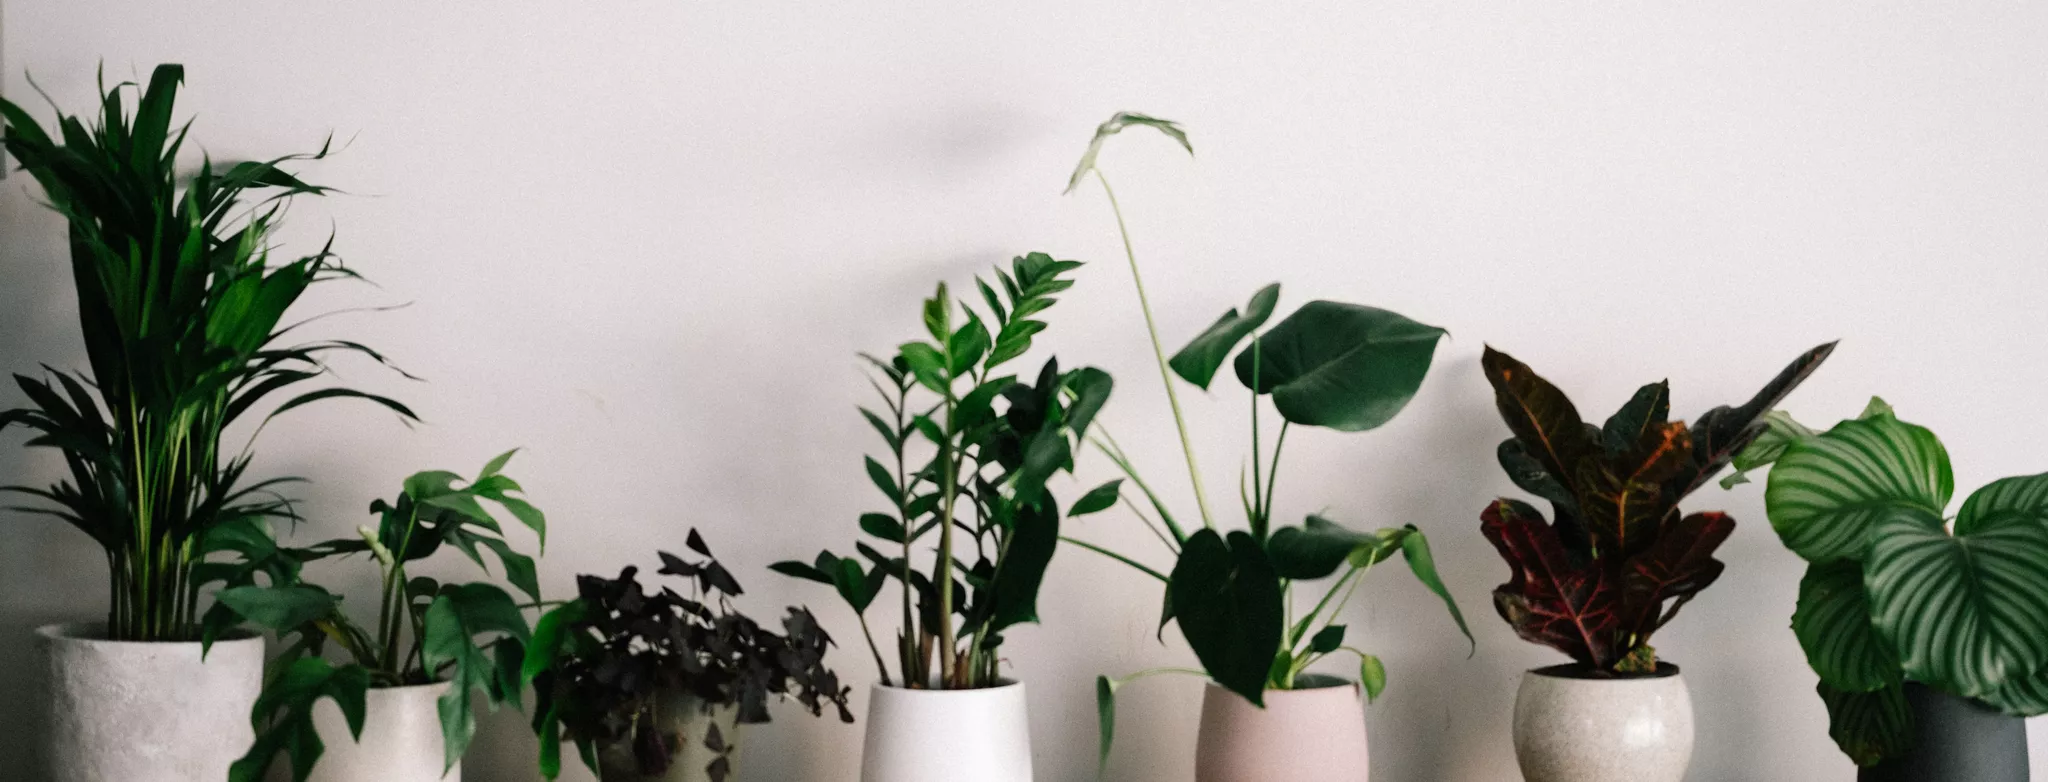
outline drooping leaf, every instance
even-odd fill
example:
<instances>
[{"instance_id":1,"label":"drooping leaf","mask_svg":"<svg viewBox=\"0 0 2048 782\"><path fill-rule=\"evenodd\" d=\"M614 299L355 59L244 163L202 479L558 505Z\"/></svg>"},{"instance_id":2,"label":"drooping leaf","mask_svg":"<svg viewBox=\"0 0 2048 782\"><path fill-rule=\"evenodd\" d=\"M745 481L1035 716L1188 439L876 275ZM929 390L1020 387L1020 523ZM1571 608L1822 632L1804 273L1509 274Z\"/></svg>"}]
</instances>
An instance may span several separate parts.
<instances>
[{"instance_id":1,"label":"drooping leaf","mask_svg":"<svg viewBox=\"0 0 2048 782\"><path fill-rule=\"evenodd\" d=\"M1240 353L1234 362L1239 381L1259 394L1271 394L1277 411L1289 422L1350 432L1372 430L1392 419L1414 396L1430 366L1437 344L1446 332L1386 310L1327 301L1311 301L1260 337L1256 387L1253 380L1253 357L1250 351Z\"/></svg>"},{"instance_id":2,"label":"drooping leaf","mask_svg":"<svg viewBox=\"0 0 2048 782\"><path fill-rule=\"evenodd\" d=\"M1817 689L1830 715L1830 735L1846 755L1859 766L1872 766L1886 759L1902 756L1914 746L1916 729L1913 716L1901 685L1893 685L1871 692L1848 692L1837 689L1822 681Z\"/></svg>"},{"instance_id":3,"label":"drooping leaf","mask_svg":"<svg viewBox=\"0 0 2048 782\"><path fill-rule=\"evenodd\" d=\"M1813 670L1826 685L1844 693L1863 693L1899 684L1904 674L1890 642L1881 636L1873 623L1861 564L1850 559L1810 565L1800 584L1798 601L1791 625Z\"/></svg>"},{"instance_id":4,"label":"drooping leaf","mask_svg":"<svg viewBox=\"0 0 2048 782\"><path fill-rule=\"evenodd\" d=\"M2048 526L2031 523L2009 523L1980 528L1967 535L1950 536L1937 518L1917 509L1900 508L1878 522L1864 576L1874 620L1881 633L1894 641L1907 677L1969 698L1993 694L2011 678L2030 676L2048 665L2048 594L2037 586L2048 582Z\"/></svg>"},{"instance_id":5,"label":"drooping leaf","mask_svg":"<svg viewBox=\"0 0 2048 782\"><path fill-rule=\"evenodd\" d=\"M1233 308L1172 357L1169 364L1173 371L1186 381L1204 389L1208 388L1216 372L1241 342L1270 318L1277 303L1280 287L1276 283L1264 287L1253 296L1242 314Z\"/></svg>"},{"instance_id":6,"label":"drooping leaf","mask_svg":"<svg viewBox=\"0 0 2048 782\"><path fill-rule=\"evenodd\" d=\"M1383 662L1376 656L1360 652L1360 680L1366 691L1369 703L1373 702L1384 692L1387 682L1387 675Z\"/></svg>"},{"instance_id":7,"label":"drooping leaf","mask_svg":"<svg viewBox=\"0 0 2048 782\"><path fill-rule=\"evenodd\" d=\"M1461 633L1468 639L1469 653L1476 652L1476 641L1473 637L1458 605L1438 574L1426 537L1411 524L1400 539L1402 555L1418 581L1442 600Z\"/></svg>"},{"instance_id":8,"label":"drooping leaf","mask_svg":"<svg viewBox=\"0 0 2048 782\"><path fill-rule=\"evenodd\" d=\"M1213 679L1220 685L1263 707L1263 690L1275 650L1280 647L1284 621L1279 580L1264 552L1247 532L1235 531L1226 539L1213 530L1203 529L1190 534L1173 571L1169 588L1176 618L1186 639Z\"/></svg>"},{"instance_id":9,"label":"drooping leaf","mask_svg":"<svg viewBox=\"0 0 2048 782\"><path fill-rule=\"evenodd\" d=\"M1603 669L1616 662L1625 651L1617 648L1619 588L1599 569L1574 560L1536 510L1515 500L1496 500L1482 515L1482 532L1511 567L1511 579L1494 591L1496 609L1522 639L1557 649L1581 663Z\"/></svg>"},{"instance_id":10,"label":"drooping leaf","mask_svg":"<svg viewBox=\"0 0 2048 782\"><path fill-rule=\"evenodd\" d=\"M1824 434L1794 442L1771 470L1765 493L1768 518L1787 547L1809 562L1863 558L1877 524L1901 511L1917 511L1938 521L1953 492L1953 478L1947 453L1932 432L1887 415L1865 420L1844 421Z\"/></svg>"},{"instance_id":11,"label":"drooping leaf","mask_svg":"<svg viewBox=\"0 0 2048 782\"><path fill-rule=\"evenodd\" d=\"M1095 169L1097 157L1104 142L1110 137L1131 126L1151 127L1175 140L1192 155L1193 150L1183 129L1175 122L1132 112L1120 112L1099 126L1073 173L1064 192L1071 193L1087 173Z\"/></svg>"}]
</instances>

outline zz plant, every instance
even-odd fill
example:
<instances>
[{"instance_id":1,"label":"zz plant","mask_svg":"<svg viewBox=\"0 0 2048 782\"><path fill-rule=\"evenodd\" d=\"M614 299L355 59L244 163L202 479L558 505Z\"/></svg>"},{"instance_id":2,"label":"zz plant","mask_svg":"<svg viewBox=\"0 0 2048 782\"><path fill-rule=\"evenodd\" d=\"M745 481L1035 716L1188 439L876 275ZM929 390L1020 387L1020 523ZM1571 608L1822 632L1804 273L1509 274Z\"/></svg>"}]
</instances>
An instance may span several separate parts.
<instances>
[{"instance_id":1,"label":"zz plant","mask_svg":"<svg viewBox=\"0 0 2048 782\"><path fill-rule=\"evenodd\" d=\"M1115 212L1138 296L1178 430L1200 518L1198 529L1180 522L1106 431L1089 441L1116 464L1144 498L1154 515L1122 496L1123 478L1098 487L1073 508L1072 515L1105 510L1122 499L1176 561L1167 573L1100 546L1069 537L1069 543L1109 556L1162 583L1166 591L1159 626L1175 621L1205 669L1159 668L1117 679L1097 678L1102 758L1106 762L1114 730L1114 692L1131 681L1161 673L1201 674L1262 707L1266 690L1308 685L1302 672L1320 660L1339 653L1358 658L1361 683L1372 698L1385 687L1385 670L1379 658L1346 644L1347 626L1336 623L1364 576L1375 565L1399 553L1424 586L1441 598L1461 631L1470 637L1459 609L1438 576L1426 537L1413 525L1360 532L1311 514L1302 525L1274 527L1276 474L1288 432L1295 424L1347 432L1366 432L1389 422L1416 394L1444 331L1386 310L1332 301L1310 301L1269 329L1261 330L1277 309L1279 285L1261 288L1242 312L1232 309L1169 359L1162 348L1131 241L1113 190L1095 161L1103 142L1128 126L1148 127L1162 132L1193 153L1184 131L1174 122L1123 112L1101 125L1069 182L1069 193L1093 172ZM1250 426L1254 446L1247 475L1241 476L1240 498L1247 529L1224 532L1218 525L1206 498L1176 388L1175 377L1206 391L1225 363L1250 394ZM1294 584L1336 577L1309 611L1295 618L1290 597ZM1270 459L1262 453L1261 407L1270 402L1280 420Z\"/></svg>"},{"instance_id":2,"label":"zz plant","mask_svg":"<svg viewBox=\"0 0 2048 782\"><path fill-rule=\"evenodd\" d=\"M736 609L730 601L744 591L693 528L685 541L689 549L705 559L692 562L662 551L660 573L686 580L692 591L688 598L667 587L649 595L637 580L637 568L628 565L615 580L587 575L577 577L579 597L552 610L539 619L523 671L536 690L534 726L540 738L540 769L549 780L560 775L562 742L573 742L587 768L609 778L606 768L617 768L624 778L664 778L688 741L701 742L707 756L706 775L714 782L723 782L732 774L733 737L720 730L718 719L705 719L702 736L678 731L685 720L729 713L733 725L769 723L768 700L773 696L795 699L816 717L831 703L844 723L854 721L847 704L850 691L823 662L834 642L807 609L791 607L780 621L784 632L777 634Z\"/></svg>"},{"instance_id":3,"label":"zz plant","mask_svg":"<svg viewBox=\"0 0 2048 782\"><path fill-rule=\"evenodd\" d=\"M98 117L60 116L54 131L46 131L18 105L0 99L6 149L41 185L49 206L68 220L71 267L91 374L48 370L45 378L14 376L32 406L0 413L0 431L17 424L36 433L30 444L61 451L70 475L48 488L9 487L45 503L25 510L62 519L91 536L105 550L111 582L107 637L127 641L189 641L217 634L222 613L200 614L201 587L238 570L205 565L212 552L259 546L249 535L268 536L268 520L293 517L291 504L273 491L291 478L246 481L252 454L222 441L227 427L254 418L265 400L284 399L262 421L311 402L344 396L367 399L412 420L412 412L391 399L339 386L305 390L327 375L331 356L353 353L384 361L368 347L350 341L283 342L292 329L282 318L312 285L356 277L328 250L273 265L274 232L291 197L326 193L285 170L284 163L324 157L326 151L217 168L209 158L188 176L176 164L189 127L171 125L183 67L163 64L130 108L131 84L102 88Z\"/></svg>"},{"instance_id":4,"label":"zz plant","mask_svg":"<svg viewBox=\"0 0 2048 782\"><path fill-rule=\"evenodd\" d=\"M1917 729L1905 698L1905 683L1915 682L1959 697L1977 699L2011 715L2030 717L2048 713L2048 474L2002 478L1975 491L1951 514L1954 481L1947 450L1929 429L1900 420L1884 401L1875 398L1860 416L1823 431L1807 428L1780 411L1770 414L1770 431L1737 458L1738 468L1770 467L1765 496L1768 517L1784 545L1807 562L1791 627L1819 680L1817 690L1831 717L1830 734L1847 757L1865 767L1904 754L1915 745Z\"/></svg>"},{"instance_id":5,"label":"zz plant","mask_svg":"<svg viewBox=\"0 0 2048 782\"><path fill-rule=\"evenodd\" d=\"M516 452L507 452L488 462L472 482L448 471L425 471L407 478L397 498L370 503L377 524L359 527L357 537L330 540L305 549L283 549L277 556L298 563L363 554L380 569L375 626L365 628L343 610L343 596L296 578L296 568L267 569L274 583L225 588L216 599L241 620L276 631L285 646L273 663L251 719L258 737L246 755L230 767L231 782L259 782L279 751L289 756L294 782L304 781L324 751L324 741L313 726L313 706L321 698L332 698L347 720L352 740L360 738L368 689L450 682L438 705L447 768L452 768L466 750L477 726L470 704L479 691L491 708L521 702L521 673L531 632L518 602L502 588L488 582L448 583L409 574L412 565L445 550L457 551L488 573L484 550L500 561L506 580L535 603L541 599L533 559L514 550L503 536L503 524L482 502L491 501L545 542L546 516L523 498L520 483L500 472ZM330 644L339 649L340 662L324 656Z\"/></svg>"},{"instance_id":6,"label":"zz plant","mask_svg":"<svg viewBox=\"0 0 2048 782\"><path fill-rule=\"evenodd\" d=\"M911 688L972 689L1000 685L997 652L1009 627L1038 620L1036 600L1045 572L1060 539L1061 510L1045 484L1056 472L1072 470L1074 450L1113 390L1110 375L1094 368L1063 371L1052 358L1029 381L1004 372L1005 365L1025 354L1046 323L1038 319L1073 282L1064 276L1081 265L1033 252L994 272L1000 288L976 279L986 313L953 298L944 284L923 304L923 323L930 340L906 342L889 361L866 356L880 377L871 378L888 414L861 409L888 449L888 462L868 457L864 468L888 506L859 516L860 529L889 551L859 541L854 558L823 551L810 563L789 560L771 565L776 572L833 586L857 614L884 684ZM893 679L865 616L891 578L901 587L900 628L895 649L897 675ZM918 542L936 537L928 557L920 557Z\"/></svg>"},{"instance_id":7,"label":"zz plant","mask_svg":"<svg viewBox=\"0 0 2048 782\"><path fill-rule=\"evenodd\" d=\"M1600 427L1584 421L1564 393L1511 356L1487 347L1481 363L1512 436L1498 447L1498 460L1517 486L1552 503L1554 523L1529 504L1506 498L1495 500L1482 514L1482 532L1511 567L1511 580L1494 590L1495 608L1522 639L1561 650L1591 675L1650 675L1659 671L1651 636L1720 576L1725 566L1712 553L1732 533L1735 521L1722 512L1680 513L1678 503L1721 471L1737 453L1766 432L1762 416L1816 369L1834 349L1833 342L1802 354L1745 405L1715 407L1691 424L1669 420L1669 381L1647 384Z\"/></svg>"}]
</instances>

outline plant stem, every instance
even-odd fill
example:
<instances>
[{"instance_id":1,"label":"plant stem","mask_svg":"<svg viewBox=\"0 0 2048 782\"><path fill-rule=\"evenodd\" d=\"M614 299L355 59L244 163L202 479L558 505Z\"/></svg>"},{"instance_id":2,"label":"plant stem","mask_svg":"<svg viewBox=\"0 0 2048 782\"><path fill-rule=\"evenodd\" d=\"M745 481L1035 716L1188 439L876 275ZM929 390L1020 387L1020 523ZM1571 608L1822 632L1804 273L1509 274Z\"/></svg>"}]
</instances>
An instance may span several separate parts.
<instances>
[{"instance_id":1,"label":"plant stem","mask_svg":"<svg viewBox=\"0 0 2048 782\"><path fill-rule=\"evenodd\" d=\"M859 619L863 634L880 671L881 684L886 687L893 686L886 664L872 635L864 611L857 615Z\"/></svg>"},{"instance_id":2,"label":"plant stem","mask_svg":"<svg viewBox=\"0 0 2048 782\"><path fill-rule=\"evenodd\" d=\"M1274 487L1277 483L1277 477L1281 454L1291 423L1283 418L1281 428L1276 440L1276 444L1267 477L1266 496L1263 504L1264 512L1270 520L1273 506Z\"/></svg>"},{"instance_id":3,"label":"plant stem","mask_svg":"<svg viewBox=\"0 0 2048 782\"><path fill-rule=\"evenodd\" d=\"M949 385L946 396L947 424L947 442L941 445L940 455L944 466L943 508L941 519L941 537L939 545L937 575L940 604L939 609L940 633L939 642L941 689L952 689L955 664L955 638L952 617L953 597L952 559L953 543L953 521L958 492L957 477L958 466L952 446L955 402Z\"/></svg>"},{"instance_id":4,"label":"plant stem","mask_svg":"<svg viewBox=\"0 0 2048 782\"><path fill-rule=\"evenodd\" d=\"M1112 187L1100 169L1094 169L1098 181L1104 189L1116 219L1151 342L1173 414L1189 470L1193 490L1205 528L1216 529L1207 503L1196 458L1174 385L1173 378L1158 332L1136 259L1132 242L1122 213Z\"/></svg>"},{"instance_id":5,"label":"plant stem","mask_svg":"<svg viewBox=\"0 0 2048 782\"><path fill-rule=\"evenodd\" d=\"M1252 477L1249 524L1254 538L1260 541L1266 540L1269 521L1261 495L1261 457L1262 441L1259 428L1259 395L1256 389L1259 385L1262 355L1259 340L1254 336L1251 349L1253 368L1253 390L1250 396L1251 420Z\"/></svg>"}]
</instances>

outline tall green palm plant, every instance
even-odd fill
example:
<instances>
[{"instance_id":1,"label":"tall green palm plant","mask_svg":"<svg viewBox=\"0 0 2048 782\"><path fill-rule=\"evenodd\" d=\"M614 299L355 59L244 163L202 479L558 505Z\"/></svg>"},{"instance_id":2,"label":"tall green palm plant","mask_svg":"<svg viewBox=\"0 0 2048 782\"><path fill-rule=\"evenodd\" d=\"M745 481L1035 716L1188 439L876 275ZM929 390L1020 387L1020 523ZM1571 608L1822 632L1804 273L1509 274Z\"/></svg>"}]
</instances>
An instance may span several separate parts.
<instances>
[{"instance_id":1,"label":"tall green palm plant","mask_svg":"<svg viewBox=\"0 0 2048 782\"><path fill-rule=\"evenodd\" d=\"M292 516L291 505L273 489L291 478L244 482L252 454L223 450L221 433L272 395L313 383L328 372L325 357L342 352L384 358L361 344L344 341L278 344L293 328L281 318L313 283L354 277L326 247L311 255L272 266L270 240L291 197L327 192L279 168L285 162L321 158L328 151L216 168L208 158L195 174L180 174L175 166L190 124L173 128L171 117L183 67L158 66L145 90L127 83L101 88L100 117L59 116L55 131L46 131L18 106L0 99L6 150L42 185L49 206L68 220L72 269L91 376L48 369L46 378L15 376L33 406L0 413L0 430L16 423L37 433L29 443L62 451L70 477L47 488L9 487L46 502L23 510L61 518L92 536L106 551L112 585L107 633L119 640L171 641L213 636L232 615L198 613L199 590L207 580L243 578L237 569L202 566L211 548L238 548L251 523ZM326 387L296 393L268 416L325 398L366 398L412 420L413 413L395 400L346 388ZM140 93L131 113L126 95Z\"/></svg>"}]
</instances>

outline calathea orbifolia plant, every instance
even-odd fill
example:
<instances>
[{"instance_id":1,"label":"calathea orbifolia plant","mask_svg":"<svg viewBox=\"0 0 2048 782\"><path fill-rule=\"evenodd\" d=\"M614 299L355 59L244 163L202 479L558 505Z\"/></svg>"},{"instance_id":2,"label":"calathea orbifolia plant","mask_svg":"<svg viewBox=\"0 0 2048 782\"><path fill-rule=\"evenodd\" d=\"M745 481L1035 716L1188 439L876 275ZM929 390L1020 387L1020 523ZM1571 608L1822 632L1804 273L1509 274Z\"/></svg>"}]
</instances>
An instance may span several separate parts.
<instances>
[{"instance_id":1,"label":"calathea orbifolia plant","mask_svg":"<svg viewBox=\"0 0 2048 782\"><path fill-rule=\"evenodd\" d=\"M112 584L106 634L126 641L186 641L214 635L224 614L200 614L201 587L218 578L248 576L249 569L204 567L209 553L222 547L266 549L269 519L291 517L291 505L272 490L288 478L245 482L253 455L221 441L227 427L255 417L266 400L284 398L262 420L323 398L365 398L411 419L412 413L394 400L347 388L327 387L278 396L317 383L334 353L383 358L363 345L341 340L288 344L283 317L312 284L355 277L327 250L273 266L274 231L291 196L326 192L281 168L286 162L321 158L326 152L216 168L209 159L192 175L176 171L187 128L172 126L173 105L184 70L175 64L157 67L131 113L125 98L133 84L104 89L98 117L60 116L56 132L46 132L20 107L0 99L6 150L41 184L49 205L68 220L70 256L90 374L49 370L45 379L16 375L32 406L0 413L0 431L16 423L37 433L29 444L61 451L70 476L47 488L9 487L47 503L24 510L64 519L104 547Z\"/></svg>"},{"instance_id":2,"label":"calathea orbifolia plant","mask_svg":"<svg viewBox=\"0 0 2048 782\"><path fill-rule=\"evenodd\" d=\"M2003 478L1974 491L1951 516L1954 482L1948 454L1939 439L1927 429L1901 420L1883 400L1873 399L1861 416L1818 432L1777 411L1768 418L1772 429L1735 460L1738 468L1770 467L1765 496L1768 517L1785 546L1808 562L1791 626L1819 680L1818 691L1831 716L1831 736L1858 765L1872 765L1912 750L1918 733L1903 690L1907 681L1987 703L2011 715L2030 717L2048 713L2048 474Z\"/></svg>"},{"instance_id":3,"label":"calathea orbifolia plant","mask_svg":"<svg viewBox=\"0 0 2048 782\"><path fill-rule=\"evenodd\" d=\"M377 523L360 527L356 537L331 540L303 549L286 549L280 556L299 562L364 554L381 573L375 626L366 628L344 611L342 596L294 577L297 570L271 569L272 584L232 587L216 594L218 603L244 621L276 631L285 646L273 663L251 718L258 737L248 753L231 767L231 782L259 782L279 751L289 755L294 781L306 778L323 752L326 741L357 739L362 730L366 692L371 688L451 683L438 705L448 768L462 757L476 729L471 700L481 691L492 708L521 702L521 672L530 631L519 603L501 588L488 582L446 583L408 573L411 565L445 550L457 551L488 573L484 550L500 561L507 581L536 603L541 599L533 559L514 550L503 537L503 526L482 502L488 500L533 531L545 546L545 514L524 499L520 483L500 472L515 452L492 458L472 482L448 471L425 471L407 478L397 498L370 503ZM352 736L318 736L312 716L315 702L332 697L347 720ZM324 656L330 645L339 650L339 662Z\"/></svg>"},{"instance_id":4,"label":"calathea orbifolia plant","mask_svg":"<svg viewBox=\"0 0 2048 782\"><path fill-rule=\"evenodd\" d=\"M1176 123L1126 112L1101 125L1069 183L1069 193L1092 171L1114 210L1180 437L1202 526L1189 530L1144 481L1128 456L1105 431L1090 440L1136 484L1158 519L1150 517L1134 502L1126 503L1176 560L1169 574L1090 543L1069 538L1069 542L1108 555L1164 583L1166 594L1159 627L1176 620L1205 670L1153 669L1119 679L1097 679L1104 760L1114 729L1114 692L1125 683L1157 673L1203 674L1261 707L1266 689L1293 689L1308 666L1337 653L1357 657L1362 685L1375 698L1386 684L1380 659L1346 644L1346 626L1336 622L1366 572L1399 552L1420 582L1442 599L1461 632L1470 638L1460 611L1437 574L1426 538L1413 524L1360 533L1313 514L1300 526L1274 527L1276 475L1287 434L1294 424L1351 433L1373 430L1394 418L1417 392L1444 331L1379 308L1328 301L1312 301L1261 333L1277 307L1278 284L1257 291L1243 312L1231 310L1169 359L1163 350L1119 206L1095 159L1105 139L1129 126L1144 126L1163 132L1193 153L1186 136ZM1247 529L1223 532L1210 512L1173 377L1206 390L1225 362L1251 394L1250 425L1254 448L1239 492ZM1338 576L1309 611L1295 619L1289 597L1294 583L1322 579ZM1073 515L1106 509L1120 499L1121 481L1100 486L1073 509ZM1270 459L1262 453L1261 407L1269 400L1280 420Z\"/></svg>"},{"instance_id":5,"label":"calathea orbifolia plant","mask_svg":"<svg viewBox=\"0 0 2048 782\"><path fill-rule=\"evenodd\" d=\"M1721 575L1724 565L1712 553L1733 531L1735 521L1719 511L1681 515L1678 503L1721 471L1738 452L1765 433L1762 416L1817 368L1834 349L1833 342L1802 354L1748 402L1738 407L1718 406L1688 424L1669 420L1669 383L1661 381L1642 386L1621 409L1599 426L1586 422L1563 392L1509 355L1487 347L1481 363L1512 436L1498 447L1498 461L1516 485L1552 503L1554 522L1547 522L1539 510L1519 500L1497 499L1482 514L1482 531L1511 567L1511 579L1493 592L1496 609L1522 639L1564 651L1589 675L1651 675L1659 669L1650 636Z\"/></svg>"},{"instance_id":6,"label":"calathea orbifolia plant","mask_svg":"<svg viewBox=\"0 0 2048 782\"><path fill-rule=\"evenodd\" d=\"M1061 511L1045 484L1056 472L1072 469L1072 451L1112 392L1111 376L1094 368L1064 371L1050 358L1030 381L1001 372L1005 364L1025 354L1046 323L1037 319L1072 282L1062 276L1081 265L1033 252L994 272L1001 289L977 278L987 316L953 298L943 283L923 306L923 321L931 341L908 341L888 361L867 357L879 374L874 383L888 413L861 410L888 447L889 461L867 458L866 471L889 505L886 511L861 514L860 528L888 550L858 542L858 559L822 551L810 564L790 560L771 566L780 573L833 585L858 615L884 684L914 688L969 689L999 685L997 650L1010 626L1037 621L1036 596L1060 535ZM866 612L890 578L902 585L895 678L867 626ZM917 543L935 536L929 557L920 556Z\"/></svg>"},{"instance_id":7,"label":"calathea orbifolia plant","mask_svg":"<svg viewBox=\"0 0 2048 782\"><path fill-rule=\"evenodd\" d=\"M579 597L553 609L539 619L522 672L535 688L534 726L540 738L540 769L549 780L560 775L562 742L574 743L585 766L607 778L663 778L689 741L700 742L709 758L705 769L712 782L723 782L732 772L733 737L719 727L718 715L731 715L728 725L769 723L769 696L795 699L817 717L830 702L844 723L854 719L846 704L850 691L823 662L833 642L806 608L789 608L779 635L737 610L730 601L744 591L693 528L685 541L689 549L705 559L693 562L661 551L661 574L683 578L692 588L688 598L667 587L649 595L636 579L638 569L628 565L615 580L583 574L577 578ZM702 736L690 726L701 722Z\"/></svg>"}]
</instances>

